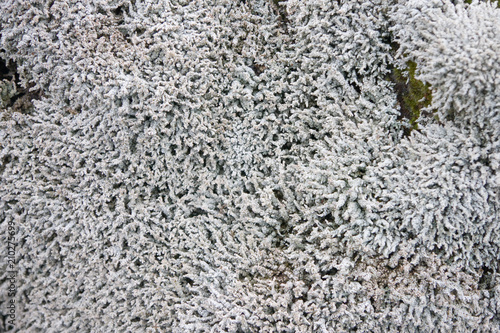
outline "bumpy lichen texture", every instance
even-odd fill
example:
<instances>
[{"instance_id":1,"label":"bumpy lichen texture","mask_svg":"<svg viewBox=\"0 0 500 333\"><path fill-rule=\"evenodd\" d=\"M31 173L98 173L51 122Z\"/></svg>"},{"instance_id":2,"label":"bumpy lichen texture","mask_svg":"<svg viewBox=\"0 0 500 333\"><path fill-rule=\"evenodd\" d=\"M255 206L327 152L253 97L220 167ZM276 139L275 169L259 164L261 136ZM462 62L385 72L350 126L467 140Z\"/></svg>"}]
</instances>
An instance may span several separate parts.
<instances>
[{"instance_id":1,"label":"bumpy lichen texture","mask_svg":"<svg viewBox=\"0 0 500 333\"><path fill-rule=\"evenodd\" d=\"M0 237L6 238L9 222L16 224L17 255L16 330L52 332L355 332L500 331L500 130L500 33L500 11L490 2L429 1L223 0L123 1L7 0L0 3L2 57L18 64L19 84L41 93L31 112L14 112L4 104L0 125ZM432 101L417 112L435 111L439 118L419 116L418 130L404 135L396 84L386 79L392 68L403 68L411 60L417 65L415 78L432 89ZM0 294L1 314L7 314L7 278L2 274ZM6 273L7 256L1 256L0 267ZM401 46L394 56L391 42Z\"/></svg>"},{"instance_id":2,"label":"bumpy lichen texture","mask_svg":"<svg viewBox=\"0 0 500 333\"><path fill-rule=\"evenodd\" d=\"M483 1L489 1L493 3L496 3L498 8L499 6L500 8L500 0L480 0ZM471 4L472 2L472 0L465 0L464 2L468 4Z\"/></svg>"},{"instance_id":3,"label":"bumpy lichen texture","mask_svg":"<svg viewBox=\"0 0 500 333\"><path fill-rule=\"evenodd\" d=\"M15 85L14 83L8 80L2 80L0 84L0 98L1 96L0 105L1 109L5 109L10 102L12 97L15 96L16 92Z\"/></svg>"}]
</instances>

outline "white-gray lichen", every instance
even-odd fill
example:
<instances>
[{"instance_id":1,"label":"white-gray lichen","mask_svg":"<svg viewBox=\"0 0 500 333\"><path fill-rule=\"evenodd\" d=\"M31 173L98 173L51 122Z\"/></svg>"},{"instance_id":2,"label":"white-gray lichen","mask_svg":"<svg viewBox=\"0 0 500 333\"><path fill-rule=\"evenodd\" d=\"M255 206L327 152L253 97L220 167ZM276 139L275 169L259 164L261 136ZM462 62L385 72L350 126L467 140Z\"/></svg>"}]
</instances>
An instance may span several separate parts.
<instances>
[{"instance_id":1,"label":"white-gray lichen","mask_svg":"<svg viewBox=\"0 0 500 333\"><path fill-rule=\"evenodd\" d=\"M307 0L202 0L128 1L122 0L44 1L5 0L0 4L1 56L18 64L19 85L44 92L30 113L14 112L2 104L0 128L0 237L6 237L9 220L17 225L18 257L17 331L69 332L154 331L181 332L500 332L500 81L500 10L488 2L393 0L347 1ZM405 137L393 85L386 77L393 66L402 66L408 59L417 63L418 78L432 87L432 106L439 117L422 119L418 129ZM8 301L6 278L1 275L0 305ZM5 273L6 258L1 256L0 266Z\"/></svg>"}]
</instances>

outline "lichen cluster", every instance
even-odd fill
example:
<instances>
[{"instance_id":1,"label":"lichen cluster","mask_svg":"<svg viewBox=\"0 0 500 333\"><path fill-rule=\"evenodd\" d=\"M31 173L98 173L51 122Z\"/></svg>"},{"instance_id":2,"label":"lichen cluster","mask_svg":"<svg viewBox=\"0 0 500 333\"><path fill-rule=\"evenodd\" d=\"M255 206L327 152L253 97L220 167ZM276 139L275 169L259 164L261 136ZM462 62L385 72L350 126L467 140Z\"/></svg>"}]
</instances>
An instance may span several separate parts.
<instances>
[{"instance_id":1,"label":"lichen cluster","mask_svg":"<svg viewBox=\"0 0 500 333\"><path fill-rule=\"evenodd\" d=\"M500 10L491 2L395 0L345 1L315 0L164 0L82 0L7 0L0 2L1 54L5 64L17 64L15 75L2 79L0 129L0 237L5 237L8 223L17 225L17 331L70 332L408 332L499 332L500 322L500 81ZM7 304L6 259L0 256L0 304ZM0 320L0 331L8 328Z\"/></svg>"}]
</instances>

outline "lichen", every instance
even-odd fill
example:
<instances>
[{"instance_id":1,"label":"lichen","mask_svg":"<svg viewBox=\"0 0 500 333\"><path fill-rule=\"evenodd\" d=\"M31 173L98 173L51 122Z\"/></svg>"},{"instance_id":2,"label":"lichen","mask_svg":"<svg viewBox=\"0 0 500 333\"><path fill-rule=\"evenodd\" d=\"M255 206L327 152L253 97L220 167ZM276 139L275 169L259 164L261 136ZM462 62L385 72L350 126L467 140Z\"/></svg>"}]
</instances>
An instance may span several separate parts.
<instances>
[{"instance_id":1,"label":"lichen","mask_svg":"<svg viewBox=\"0 0 500 333\"><path fill-rule=\"evenodd\" d=\"M500 131L500 39L500 13L492 3L408 0L366 1L287 0L277 4L272 0L220 1L204 0L130 1L0 0L1 57L11 62L0 69L17 88L0 122L0 236L16 231L16 331L93 331L145 331L158 328L170 332L343 332L498 331L500 308ZM401 137L401 121L419 128L408 137ZM425 111L437 109L440 124L427 117ZM0 286L7 290L12 282L2 277ZM10 296L1 292L0 304L8 304ZM0 267L9 267L6 254L0 258ZM7 331L5 320L0 321L0 331Z\"/></svg>"},{"instance_id":2,"label":"lichen","mask_svg":"<svg viewBox=\"0 0 500 333\"><path fill-rule=\"evenodd\" d=\"M0 84L0 98L1 96L0 105L0 109L4 109L6 106L10 104L11 98L15 96L17 92L16 91L15 84L12 82L8 80L2 80Z\"/></svg>"},{"instance_id":3,"label":"lichen","mask_svg":"<svg viewBox=\"0 0 500 333\"><path fill-rule=\"evenodd\" d=\"M487 1L495 2L497 3L497 7L500 8L500 0L489 0ZM472 0L465 0L464 2L468 4L471 4L472 2Z\"/></svg>"}]
</instances>

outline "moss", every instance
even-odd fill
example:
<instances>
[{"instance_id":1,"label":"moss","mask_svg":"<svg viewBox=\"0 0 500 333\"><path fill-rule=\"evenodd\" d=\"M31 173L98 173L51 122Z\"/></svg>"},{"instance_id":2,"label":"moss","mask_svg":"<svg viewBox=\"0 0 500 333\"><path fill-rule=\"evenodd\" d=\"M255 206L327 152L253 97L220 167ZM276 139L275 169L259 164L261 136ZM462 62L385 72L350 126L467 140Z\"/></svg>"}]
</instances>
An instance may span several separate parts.
<instances>
[{"instance_id":1,"label":"moss","mask_svg":"<svg viewBox=\"0 0 500 333\"><path fill-rule=\"evenodd\" d=\"M395 84L394 86L397 96L398 103L400 107L401 118L409 120L410 127L405 134L409 134L413 130L418 128L418 124L417 122L421 114L421 109L430 105L432 100L431 90L429 84L425 84L415 78L417 63L408 60L406 68L402 69L397 68L393 68L389 79Z\"/></svg>"}]
</instances>

